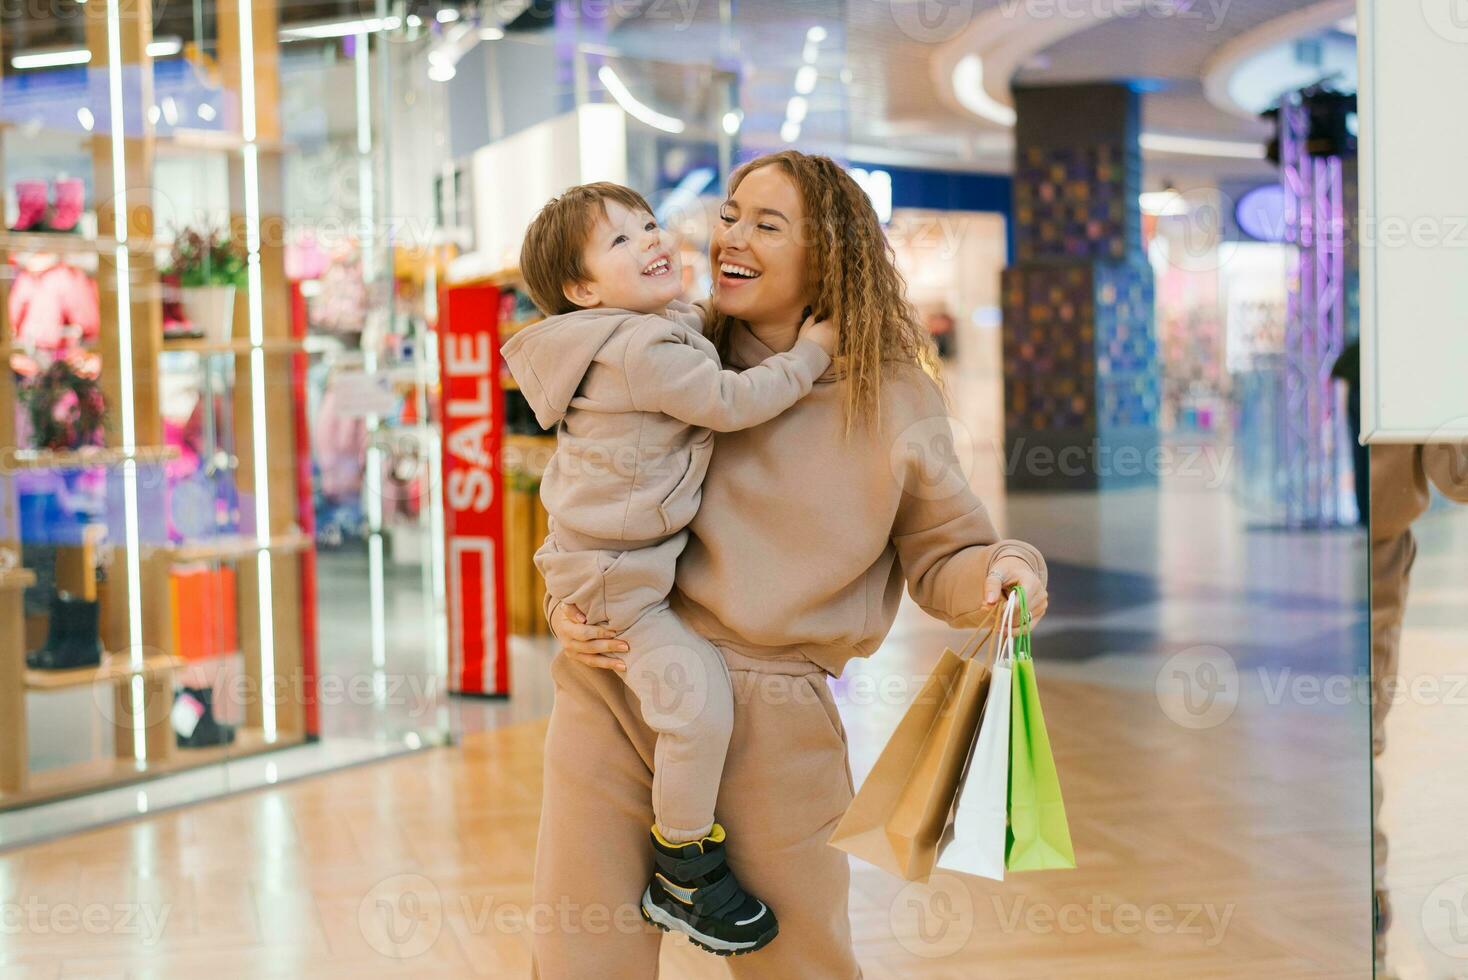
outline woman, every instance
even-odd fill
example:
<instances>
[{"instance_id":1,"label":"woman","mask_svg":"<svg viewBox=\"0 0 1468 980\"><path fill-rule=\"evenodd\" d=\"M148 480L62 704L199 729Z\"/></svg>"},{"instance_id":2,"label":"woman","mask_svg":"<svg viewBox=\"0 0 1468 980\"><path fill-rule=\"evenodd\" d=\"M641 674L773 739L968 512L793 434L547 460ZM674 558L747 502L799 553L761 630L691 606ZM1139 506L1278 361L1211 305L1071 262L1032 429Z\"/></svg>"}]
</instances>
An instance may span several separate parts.
<instances>
[{"instance_id":1,"label":"woman","mask_svg":"<svg viewBox=\"0 0 1468 980\"><path fill-rule=\"evenodd\" d=\"M709 332L730 367L744 369L794 345L806 306L839 326L836 364L805 399L764 426L719 436L688 547L679 563L674 608L725 655L735 694L735 722L717 806L740 882L776 910L782 932L767 948L727 961L734 977L803 980L859 977L847 915L848 857L825 842L853 795L845 735L827 684L851 658L875 652L894 621L903 583L922 608L954 626L975 625L1011 585L1024 585L1036 618L1046 610L1045 565L1037 550L1019 541L1001 540L956 464L943 397L923 368L933 357L875 214L859 186L831 160L787 151L757 159L736 171L710 246L715 282ZM623 644L567 605L551 609L551 626L566 648L551 664L557 694L546 739L543 806L534 885L534 969L543 980L656 977L660 933L641 924L636 903L651 870L647 846L653 734L617 676Z\"/></svg>"}]
</instances>

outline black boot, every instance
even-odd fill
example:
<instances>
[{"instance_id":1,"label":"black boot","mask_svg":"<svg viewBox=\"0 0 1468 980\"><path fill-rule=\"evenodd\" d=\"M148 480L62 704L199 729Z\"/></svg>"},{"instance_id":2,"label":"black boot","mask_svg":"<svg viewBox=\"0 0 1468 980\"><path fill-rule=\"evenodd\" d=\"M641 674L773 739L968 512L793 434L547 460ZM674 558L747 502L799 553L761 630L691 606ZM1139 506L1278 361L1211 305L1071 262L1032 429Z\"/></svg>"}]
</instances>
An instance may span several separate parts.
<instances>
[{"instance_id":1,"label":"black boot","mask_svg":"<svg viewBox=\"0 0 1468 980\"><path fill-rule=\"evenodd\" d=\"M684 932L696 946L722 956L737 955L761 949L776 937L779 927L774 913L761 901L743 890L727 865L724 828L715 823L710 834L698 841L677 845L664 840L654 826L652 833L656 873L642 896L641 911L644 918L664 931Z\"/></svg>"},{"instance_id":2,"label":"black boot","mask_svg":"<svg viewBox=\"0 0 1468 980\"><path fill-rule=\"evenodd\" d=\"M97 666L101 663L102 651L99 636L99 607L97 602L72 597L66 593L58 592L52 602L47 643L42 648L27 654L27 666L32 669L47 670L65 670Z\"/></svg>"},{"instance_id":3,"label":"black boot","mask_svg":"<svg viewBox=\"0 0 1468 980\"><path fill-rule=\"evenodd\" d=\"M235 740L235 726L218 723L212 712L212 691L208 688L183 687L176 694L173 720L178 746L182 748L199 748L230 744Z\"/></svg>"}]
</instances>

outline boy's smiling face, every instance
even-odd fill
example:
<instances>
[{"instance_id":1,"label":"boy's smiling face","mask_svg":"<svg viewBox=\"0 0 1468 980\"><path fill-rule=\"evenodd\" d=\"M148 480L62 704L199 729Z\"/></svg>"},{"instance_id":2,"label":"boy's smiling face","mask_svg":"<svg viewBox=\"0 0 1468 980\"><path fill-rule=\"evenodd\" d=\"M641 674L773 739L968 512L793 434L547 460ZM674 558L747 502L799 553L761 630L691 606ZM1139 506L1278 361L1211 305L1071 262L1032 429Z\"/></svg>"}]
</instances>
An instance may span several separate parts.
<instances>
[{"instance_id":1,"label":"boy's smiling face","mask_svg":"<svg viewBox=\"0 0 1468 980\"><path fill-rule=\"evenodd\" d=\"M606 200L583 250L583 266L589 277L588 282L568 284L565 288L566 297L582 308L608 307L646 313L660 313L683 292L681 265L674 236L658 226L653 215L644 211L631 209L614 200Z\"/></svg>"}]
</instances>

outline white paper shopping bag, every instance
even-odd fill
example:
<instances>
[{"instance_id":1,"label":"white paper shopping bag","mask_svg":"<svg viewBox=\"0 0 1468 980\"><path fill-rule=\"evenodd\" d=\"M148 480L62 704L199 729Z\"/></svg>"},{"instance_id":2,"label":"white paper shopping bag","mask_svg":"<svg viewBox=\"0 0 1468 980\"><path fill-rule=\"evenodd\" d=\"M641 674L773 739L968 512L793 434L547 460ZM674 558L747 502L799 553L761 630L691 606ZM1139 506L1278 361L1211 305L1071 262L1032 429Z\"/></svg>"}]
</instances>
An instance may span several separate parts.
<instances>
[{"instance_id":1,"label":"white paper shopping bag","mask_svg":"<svg viewBox=\"0 0 1468 980\"><path fill-rule=\"evenodd\" d=\"M1006 841L1011 709L1012 659L1012 608L1007 607L997 646L988 693L977 737L960 783L953 811L938 848L936 868L1000 880L1004 878Z\"/></svg>"}]
</instances>

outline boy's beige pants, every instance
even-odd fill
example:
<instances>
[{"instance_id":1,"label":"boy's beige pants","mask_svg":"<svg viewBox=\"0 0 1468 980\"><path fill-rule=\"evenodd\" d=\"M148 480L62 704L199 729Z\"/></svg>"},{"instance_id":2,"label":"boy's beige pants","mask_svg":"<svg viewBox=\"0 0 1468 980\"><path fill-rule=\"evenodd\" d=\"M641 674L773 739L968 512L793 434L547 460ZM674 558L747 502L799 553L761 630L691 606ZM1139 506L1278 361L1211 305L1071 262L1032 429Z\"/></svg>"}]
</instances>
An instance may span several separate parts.
<instances>
[{"instance_id":1,"label":"boy's beige pants","mask_svg":"<svg viewBox=\"0 0 1468 980\"><path fill-rule=\"evenodd\" d=\"M666 599L673 586L677 559L687 542L686 530L651 546L627 550L597 549L595 539L581 539L555 527L535 557L550 594L583 610L589 624L610 626L630 646L622 679L635 694L643 721L657 734L651 791L652 811L663 837L674 842L696 841L710 832L733 721L733 708L729 677L723 658L713 646L685 626Z\"/></svg>"},{"instance_id":2,"label":"boy's beige pants","mask_svg":"<svg viewBox=\"0 0 1468 980\"><path fill-rule=\"evenodd\" d=\"M825 842L853 796L844 730L821 669L804 660L755 660L722 650L733 690L733 725L716 806L727 832L730 865L746 890L767 902L780 921L780 935L765 949L725 960L733 977L749 980L850 980L861 976L853 953L848 916L849 859ZM657 976L661 932L643 922L638 910L641 895L653 872L648 837L656 732L645 722L636 694L611 671L584 666L559 653L550 666L556 694L545 745L543 802L533 888L533 976L546 980L651 980Z\"/></svg>"}]
</instances>

